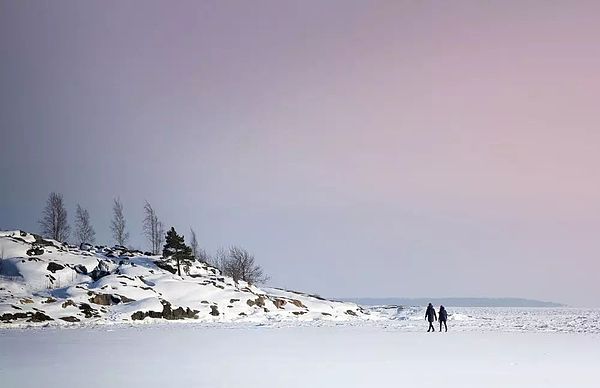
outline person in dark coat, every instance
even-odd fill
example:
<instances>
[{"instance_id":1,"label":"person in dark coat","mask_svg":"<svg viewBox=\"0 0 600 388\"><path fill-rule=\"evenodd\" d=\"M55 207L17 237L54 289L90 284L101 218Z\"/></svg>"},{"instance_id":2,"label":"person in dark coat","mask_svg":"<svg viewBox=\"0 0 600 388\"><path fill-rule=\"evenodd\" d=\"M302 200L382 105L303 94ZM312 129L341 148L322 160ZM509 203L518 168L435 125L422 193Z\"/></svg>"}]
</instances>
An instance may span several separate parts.
<instances>
[{"instance_id":1,"label":"person in dark coat","mask_svg":"<svg viewBox=\"0 0 600 388\"><path fill-rule=\"evenodd\" d=\"M442 330L442 324L444 325L446 333L448 331L446 321L447 323L447 312L443 305L440 305L439 314L438 313L440 328L440 333Z\"/></svg>"},{"instance_id":2,"label":"person in dark coat","mask_svg":"<svg viewBox=\"0 0 600 388\"><path fill-rule=\"evenodd\" d=\"M435 329L433 325L433 322L438 320L437 319L436 312L432 304L430 302L425 313L425 318L429 323L429 327L427 332L435 332Z\"/></svg>"}]
</instances>

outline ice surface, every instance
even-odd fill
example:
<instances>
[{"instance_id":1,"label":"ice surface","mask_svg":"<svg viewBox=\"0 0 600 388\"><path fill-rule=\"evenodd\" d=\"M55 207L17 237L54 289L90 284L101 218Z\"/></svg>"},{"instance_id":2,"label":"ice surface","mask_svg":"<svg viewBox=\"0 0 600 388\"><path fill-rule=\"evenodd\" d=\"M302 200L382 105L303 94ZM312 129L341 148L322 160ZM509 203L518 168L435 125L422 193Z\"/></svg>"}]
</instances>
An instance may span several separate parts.
<instances>
[{"instance_id":1,"label":"ice surface","mask_svg":"<svg viewBox=\"0 0 600 388\"><path fill-rule=\"evenodd\" d=\"M600 308L571 308L567 307L545 308L523 308L493 307L489 308L479 307L455 307L447 306L449 330L460 331L487 331L518 332L551 332L600 334ZM401 307L377 306L370 308L375 312L389 319L379 323L380 326L391 327L406 331L421 331L424 326L425 307Z\"/></svg>"},{"instance_id":2,"label":"ice surface","mask_svg":"<svg viewBox=\"0 0 600 388\"><path fill-rule=\"evenodd\" d=\"M260 388L447 387L451 388L540 387L597 387L597 365L600 358L600 339L599 335L552 333L507 333L490 331L437 333L407 332L394 328L385 329L364 321L357 325L342 324L326 326L264 327L241 324L224 324L220 326L207 326L198 324L106 327L69 329L0 330L0 379L3 387L41 387L84 386L88 388L113 387L233 387Z\"/></svg>"}]
</instances>

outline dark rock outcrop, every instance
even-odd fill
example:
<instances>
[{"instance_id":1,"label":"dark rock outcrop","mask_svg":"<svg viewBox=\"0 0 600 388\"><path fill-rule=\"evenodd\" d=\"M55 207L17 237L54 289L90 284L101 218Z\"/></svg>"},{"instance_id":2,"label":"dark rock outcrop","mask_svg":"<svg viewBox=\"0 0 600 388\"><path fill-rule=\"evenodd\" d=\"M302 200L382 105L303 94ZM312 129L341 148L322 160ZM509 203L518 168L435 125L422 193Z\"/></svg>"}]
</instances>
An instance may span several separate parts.
<instances>
[{"instance_id":1,"label":"dark rock outcrop","mask_svg":"<svg viewBox=\"0 0 600 388\"><path fill-rule=\"evenodd\" d=\"M98 310L92 308L89 304L85 303L80 303L79 308L84 314L86 319L87 318L93 318L91 317L99 318L100 316L98 312Z\"/></svg>"},{"instance_id":2,"label":"dark rock outcrop","mask_svg":"<svg viewBox=\"0 0 600 388\"><path fill-rule=\"evenodd\" d=\"M29 322L33 322L37 323L47 321L52 321L53 319L40 311L36 311L31 317L31 318L26 321Z\"/></svg>"},{"instance_id":3,"label":"dark rock outcrop","mask_svg":"<svg viewBox=\"0 0 600 388\"><path fill-rule=\"evenodd\" d=\"M273 302L277 309L283 309L283 307L286 303L286 301L282 299L276 298Z\"/></svg>"},{"instance_id":4,"label":"dark rock outcrop","mask_svg":"<svg viewBox=\"0 0 600 388\"><path fill-rule=\"evenodd\" d=\"M33 314L31 312L27 313L21 312L17 313L13 313L15 314L8 313L4 313L3 315L0 315L0 320L4 322L4 323L8 323L15 320L20 319L24 319L29 317Z\"/></svg>"},{"instance_id":5,"label":"dark rock outcrop","mask_svg":"<svg viewBox=\"0 0 600 388\"><path fill-rule=\"evenodd\" d=\"M265 305L265 299L263 296L259 296L257 299L253 300L251 299L247 300L247 304L250 306L254 306L255 305L259 307L264 307Z\"/></svg>"},{"instance_id":6,"label":"dark rock outcrop","mask_svg":"<svg viewBox=\"0 0 600 388\"><path fill-rule=\"evenodd\" d=\"M76 304L71 300L69 299L62 303L62 308L65 308L69 306L73 306L76 307Z\"/></svg>"},{"instance_id":7,"label":"dark rock outcrop","mask_svg":"<svg viewBox=\"0 0 600 388\"><path fill-rule=\"evenodd\" d=\"M95 281L99 280L101 278L110 274L109 268L107 264L103 261L99 261L98 265L94 268L94 270L89 273L89 276Z\"/></svg>"},{"instance_id":8,"label":"dark rock outcrop","mask_svg":"<svg viewBox=\"0 0 600 388\"><path fill-rule=\"evenodd\" d=\"M40 247L34 246L26 251L26 254L29 256L38 256L44 254L44 249Z\"/></svg>"},{"instance_id":9,"label":"dark rock outcrop","mask_svg":"<svg viewBox=\"0 0 600 388\"><path fill-rule=\"evenodd\" d=\"M53 319L44 313L40 311L33 312L21 312L12 314L10 313L6 313L0 316L0 320L5 323L9 323L16 320L23 319L27 319L26 323L29 322L38 323L48 321L52 321Z\"/></svg>"},{"instance_id":10,"label":"dark rock outcrop","mask_svg":"<svg viewBox=\"0 0 600 388\"><path fill-rule=\"evenodd\" d=\"M197 316L198 310L193 310L188 307L184 310L182 306L172 310L171 304L166 301L161 301L163 308L163 312L149 311L145 312L139 311L136 312L131 315L132 320L142 320L147 317L154 318L161 318L169 320L177 320L189 318L195 319Z\"/></svg>"},{"instance_id":11,"label":"dark rock outcrop","mask_svg":"<svg viewBox=\"0 0 600 388\"><path fill-rule=\"evenodd\" d=\"M77 318L73 316L68 316L64 317L60 317L59 319L64 320L64 321L74 323L79 322L81 321Z\"/></svg>"},{"instance_id":12,"label":"dark rock outcrop","mask_svg":"<svg viewBox=\"0 0 600 388\"><path fill-rule=\"evenodd\" d=\"M93 249L94 249L93 245L86 243L81 243L79 247L80 250L85 251L89 251Z\"/></svg>"},{"instance_id":13,"label":"dark rock outcrop","mask_svg":"<svg viewBox=\"0 0 600 388\"><path fill-rule=\"evenodd\" d=\"M121 302L121 299L110 294L96 294L91 298L89 300L90 302L95 304L107 306L117 304Z\"/></svg>"},{"instance_id":14,"label":"dark rock outcrop","mask_svg":"<svg viewBox=\"0 0 600 388\"><path fill-rule=\"evenodd\" d=\"M54 273L65 268L63 265L54 262L50 262L47 267L47 270L53 273Z\"/></svg>"},{"instance_id":15,"label":"dark rock outcrop","mask_svg":"<svg viewBox=\"0 0 600 388\"><path fill-rule=\"evenodd\" d=\"M165 262L160 260L154 261L154 263L158 268L159 268L169 272L173 274L177 273L177 269Z\"/></svg>"}]
</instances>

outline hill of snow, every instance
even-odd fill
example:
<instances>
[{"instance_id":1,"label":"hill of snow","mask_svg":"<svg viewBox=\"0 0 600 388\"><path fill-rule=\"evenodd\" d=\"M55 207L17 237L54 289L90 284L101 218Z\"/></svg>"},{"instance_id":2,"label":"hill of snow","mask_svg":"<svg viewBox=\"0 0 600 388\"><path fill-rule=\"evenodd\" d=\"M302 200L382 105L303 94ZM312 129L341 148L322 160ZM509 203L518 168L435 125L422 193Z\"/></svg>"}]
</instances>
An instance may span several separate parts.
<instances>
[{"instance_id":1,"label":"hill of snow","mask_svg":"<svg viewBox=\"0 0 600 388\"><path fill-rule=\"evenodd\" d=\"M0 232L0 326L11 327L34 325L73 325L85 323L151 322L159 320L196 320L212 322L231 322L235 321L256 322L295 320L311 321L318 320L346 321L376 318L356 304L326 300L315 295L273 288L259 288L242 281L236 282L206 263L194 262L182 277L178 276L173 265L159 256L151 256L122 247L86 247L89 249L73 249L59 242L21 231Z\"/></svg>"}]
</instances>

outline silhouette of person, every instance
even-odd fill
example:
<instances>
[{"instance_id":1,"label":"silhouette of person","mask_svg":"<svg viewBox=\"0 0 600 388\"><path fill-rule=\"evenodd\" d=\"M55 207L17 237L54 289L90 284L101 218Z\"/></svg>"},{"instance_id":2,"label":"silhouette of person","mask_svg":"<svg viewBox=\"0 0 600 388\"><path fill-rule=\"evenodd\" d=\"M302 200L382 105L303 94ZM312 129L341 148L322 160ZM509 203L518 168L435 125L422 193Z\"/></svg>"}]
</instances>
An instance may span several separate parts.
<instances>
[{"instance_id":1,"label":"silhouette of person","mask_svg":"<svg viewBox=\"0 0 600 388\"><path fill-rule=\"evenodd\" d=\"M440 328L440 333L442 330L442 324L444 325L446 333L448 331L447 326L447 312L444 306L442 305L440 305L439 314L438 313Z\"/></svg>"},{"instance_id":2,"label":"silhouette of person","mask_svg":"<svg viewBox=\"0 0 600 388\"><path fill-rule=\"evenodd\" d=\"M435 329L433 325L433 322L437 320L436 312L432 304L430 302L425 313L425 318L429 323L429 327L427 332L435 332Z\"/></svg>"}]
</instances>

